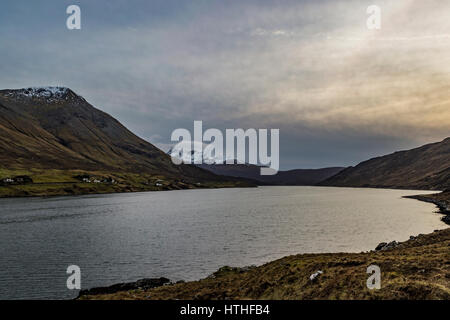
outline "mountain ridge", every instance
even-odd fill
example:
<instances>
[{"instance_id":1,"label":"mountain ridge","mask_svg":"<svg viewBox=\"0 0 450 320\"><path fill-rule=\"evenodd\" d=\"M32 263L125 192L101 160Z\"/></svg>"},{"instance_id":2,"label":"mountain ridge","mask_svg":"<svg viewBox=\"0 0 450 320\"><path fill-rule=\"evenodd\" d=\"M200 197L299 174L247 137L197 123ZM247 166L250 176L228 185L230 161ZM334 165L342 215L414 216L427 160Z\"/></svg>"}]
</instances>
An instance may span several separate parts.
<instances>
[{"instance_id":1,"label":"mountain ridge","mask_svg":"<svg viewBox=\"0 0 450 320\"><path fill-rule=\"evenodd\" d=\"M70 159L64 158L63 167L72 166L70 155L84 162L70 168L92 169L93 164L96 170L100 164L110 169L115 168L140 169L154 169L154 164L147 159L152 158L158 160L163 159L164 168L176 172L180 171L161 150L135 135L114 118L108 114L92 106L83 98L67 88L62 88L58 95L49 96L45 93L40 95L27 94L29 89L7 90L0 90L0 113L2 129L13 129L33 140L40 141L45 138L50 147L56 147L59 151L67 153ZM137 167L131 166L126 160L130 157L129 152L138 157ZM53 164L62 165L57 161L51 164L50 168L54 168ZM88 145L93 145L91 150ZM97 157L91 152L96 152ZM17 118L18 114L22 119Z\"/></svg>"},{"instance_id":2,"label":"mountain ridge","mask_svg":"<svg viewBox=\"0 0 450 320\"><path fill-rule=\"evenodd\" d=\"M0 90L0 178L9 178L16 170L22 174L32 174L31 169L40 171L42 176L45 170L52 170L69 171L102 172L103 179L119 172L132 174L134 178L123 178L122 183L133 180L143 188L147 188L148 181L156 177L184 187L208 183L214 181L222 183L227 180L202 169L186 165L175 165L164 152L131 132L116 119L91 105L83 98L70 89L63 87L37 87L32 88ZM66 181L76 181L68 177L56 178L55 182ZM84 175L78 172L75 175Z\"/></svg>"},{"instance_id":3,"label":"mountain ridge","mask_svg":"<svg viewBox=\"0 0 450 320\"><path fill-rule=\"evenodd\" d=\"M315 169L295 169L283 171L278 171L278 173L274 175L260 175L260 166L247 164L204 164L196 166L212 172L218 175L236 177L254 180L264 185L272 185L313 186L345 169L344 167L331 167Z\"/></svg>"},{"instance_id":4,"label":"mountain ridge","mask_svg":"<svg viewBox=\"0 0 450 320\"><path fill-rule=\"evenodd\" d=\"M183 161L189 161L193 165L211 172L217 175L240 178L249 179L260 185L283 185L312 186L334 175L346 167L332 167L313 169L302 169L280 170L274 175L261 175L261 171L262 165L246 163L239 163L237 159L233 159L229 164L223 159L209 156L206 158L202 151L193 150L188 154L181 155L171 147L167 153L169 156L177 158ZM199 164L194 164L199 161L204 163ZM204 148L203 144L197 146Z\"/></svg>"},{"instance_id":5,"label":"mountain ridge","mask_svg":"<svg viewBox=\"0 0 450 320\"><path fill-rule=\"evenodd\" d=\"M432 190L445 190L450 188L450 136L442 141L428 144L408 150L404 150L366 160L353 167L349 167L335 175L320 183L320 185L327 186L362 187L367 187L425 189Z\"/></svg>"}]
</instances>

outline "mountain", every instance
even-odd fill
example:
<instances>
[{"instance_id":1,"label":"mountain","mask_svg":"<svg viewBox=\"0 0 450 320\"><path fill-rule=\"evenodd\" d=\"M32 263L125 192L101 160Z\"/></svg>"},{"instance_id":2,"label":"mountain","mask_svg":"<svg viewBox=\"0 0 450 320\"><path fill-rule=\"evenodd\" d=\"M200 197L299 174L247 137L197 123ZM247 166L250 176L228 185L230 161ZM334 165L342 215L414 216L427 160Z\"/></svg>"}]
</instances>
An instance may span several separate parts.
<instances>
[{"instance_id":1,"label":"mountain","mask_svg":"<svg viewBox=\"0 0 450 320\"><path fill-rule=\"evenodd\" d=\"M450 188L450 138L447 138L440 142L428 144L411 150L397 152L365 161L354 167L350 167L340 172L336 175L319 184L329 186L366 187L401 188L418 189L444 190Z\"/></svg>"},{"instance_id":2,"label":"mountain","mask_svg":"<svg viewBox=\"0 0 450 320\"><path fill-rule=\"evenodd\" d=\"M343 167L333 167L317 169L297 169L285 171L280 171L274 175L260 175L260 166L247 164L210 164L212 165L203 164L197 166L199 167L208 170L218 175L237 177L249 179L259 182L260 184L271 185L315 185L324 180L336 174L344 169Z\"/></svg>"},{"instance_id":3,"label":"mountain","mask_svg":"<svg viewBox=\"0 0 450 320\"><path fill-rule=\"evenodd\" d=\"M5 174L12 175L11 171L24 172L31 175L33 170L59 170L63 171L72 170L112 174L127 173L146 177L145 183L153 177L159 176L171 181L178 180L189 184L216 181L222 182L226 180L202 169L186 165L174 165L169 156L148 142L136 136L110 115L95 108L83 98L68 88L60 87L41 87L13 90L0 90L0 169L0 178L6 178ZM65 177L63 181L73 181Z\"/></svg>"},{"instance_id":4,"label":"mountain","mask_svg":"<svg viewBox=\"0 0 450 320\"><path fill-rule=\"evenodd\" d=\"M280 171L274 175L260 175L261 166L252 164L241 164L234 160L232 164L225 164L224 161L216 158L209 158L205 159L202 150L192 150L190 154L181 154L172 148L166 153L172 157L177 157L185 162L190 160L193 165L196 161L205 162L201 164L194 165L211 172L217 175L240 178L247 179L263 185L314 185L336 174L344 169L344 167L333 167L317 169L298 169L286 171ZM206 145L201 146L196 146L206 148Z\"/></svg>"}]
</instances>

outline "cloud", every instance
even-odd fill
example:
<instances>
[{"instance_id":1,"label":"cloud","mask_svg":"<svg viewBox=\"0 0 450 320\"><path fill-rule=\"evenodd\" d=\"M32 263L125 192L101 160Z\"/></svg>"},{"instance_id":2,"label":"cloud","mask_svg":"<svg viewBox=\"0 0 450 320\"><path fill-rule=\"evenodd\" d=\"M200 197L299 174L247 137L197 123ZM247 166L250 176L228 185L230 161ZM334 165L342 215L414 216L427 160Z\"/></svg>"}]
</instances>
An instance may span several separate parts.
<instances>
[{"instance_id":1,"label":"cloud","mask_svg":"<svg viewBox=\"0 0 450 320\"><path fill-rule=\"evenodd\" d=\"M0 17L2 45L0 49L0 87L20 87L46 85L64 85L72 88L97 107L111 114L139 135L161 146L169 145L171 130L182 127L191 128L194 120L203 120L206 127L227 128L280 128L281 155L280 160L283 167L335 165L353 164L370 156L440 139L448 135L449 124L450 39L447 33L450 23L446 16L450 5L439 1L378 1L382 11L382 30L375 32L366 29L366 5L358 1L204 1L138 1L125 5L120 1L79 1L82 12L82 30L78 32L65 30L65 3L47 0L24 7L8 0Z\"/></svg>"}]
</instances>

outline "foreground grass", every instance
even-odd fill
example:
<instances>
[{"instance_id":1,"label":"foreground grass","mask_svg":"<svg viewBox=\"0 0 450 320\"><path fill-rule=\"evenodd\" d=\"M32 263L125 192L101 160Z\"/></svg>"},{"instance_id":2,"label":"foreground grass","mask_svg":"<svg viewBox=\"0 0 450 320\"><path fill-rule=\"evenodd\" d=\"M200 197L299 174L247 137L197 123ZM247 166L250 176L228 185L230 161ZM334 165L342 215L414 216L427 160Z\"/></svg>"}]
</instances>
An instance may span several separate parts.
<instances>
[{"instance_id":1,"label":"foreground grass","mask_svg":"<svg viewBox=\"0 0 450 320\"><path fill-rule=\"evenodd\" d=\"M450 228L427 235L420 235L416 238L402 243L397 247L391 250L362 253L304 254L286 257L258 267L240 269L240 268L223 267L211 276L199 281L167 285L147 290L137 290L117 292L112 294L84 295L79 299L130 299L134 300L147 299L193 299L197 300L214 299L450 299ZM369 275L365 272L370 264L378 265L381 269L381 290L370 290L365 286ZM312 282L309 276L319 270L324 272ZM440 194L439 199L449 199L449 195Z\"/></svg>"}]
</instances>

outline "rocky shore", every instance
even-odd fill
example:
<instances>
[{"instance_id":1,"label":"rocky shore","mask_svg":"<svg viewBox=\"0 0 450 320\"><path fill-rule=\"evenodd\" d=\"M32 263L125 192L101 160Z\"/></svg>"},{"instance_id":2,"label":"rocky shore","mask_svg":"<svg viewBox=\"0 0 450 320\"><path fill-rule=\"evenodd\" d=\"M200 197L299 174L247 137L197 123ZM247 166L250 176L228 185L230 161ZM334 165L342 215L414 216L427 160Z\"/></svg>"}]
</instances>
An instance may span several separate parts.
<instances>
[{"instance_id":1,"label":"rocky shore","mask_svg":"<svg viewBox=\"0 0 450 320\"><path fill-rule=\"evenodd\" d=\"M81 290L79 293L79 297L83 296L98 295L108 294L112 294L123 291L136 290L147 290L168 284L172 283L169 279L162 277L160 278L149 278L141 279L137 281L133 282L121 283L105 287L98 287L85 290Z\"/></svg>"},{"instance_id":2,"label":"rocky shore","mask_svg":"<svg viewBox=\"0 0 450 320\"><path fill-rule=\"evenodd\" d=\"M435 204L439 209L439 212L443 214L442 221L450 225L450 190L447 190L439 194L426 195L406 196L404 197L406 198L410 198L414 199Z\"/></svg>"},{"instance_id":3,"label":"rocky shore","mask_svg":"<svg viewBox=\"0 0 450 320\"><path fill-rule=\"evenodd\" d=\"M406 242L380 243L373 251L358 253L305 254L286 257L257 267L236 268L223 267L209 277L198 281L173 283L168 278L145 279L132 283L120 284L109 287L81 291L78 299L118 299L133 300L150 299L154 300L179 299L196 300L219 299L426 299L450 299L450 228L443 230L437 230L430 234L413 236ZM449 224L449 211L450 191L438 194L408 197L424 201L435 203L444 215L443 220ZM366 286L368 266L375 264L381 268L381 290L369 290Z\"/></svg>"}]
</instances>

